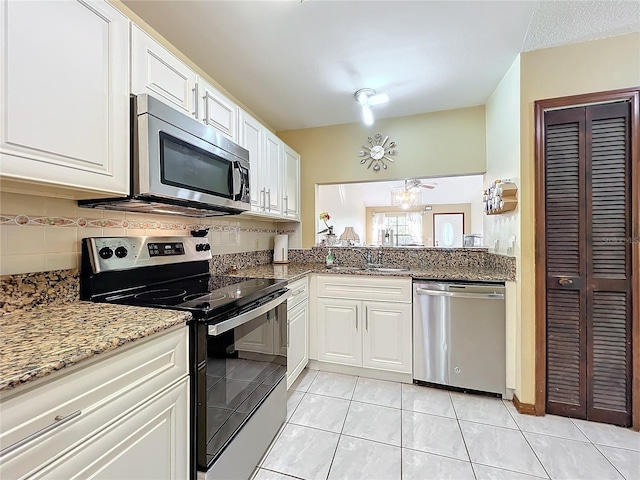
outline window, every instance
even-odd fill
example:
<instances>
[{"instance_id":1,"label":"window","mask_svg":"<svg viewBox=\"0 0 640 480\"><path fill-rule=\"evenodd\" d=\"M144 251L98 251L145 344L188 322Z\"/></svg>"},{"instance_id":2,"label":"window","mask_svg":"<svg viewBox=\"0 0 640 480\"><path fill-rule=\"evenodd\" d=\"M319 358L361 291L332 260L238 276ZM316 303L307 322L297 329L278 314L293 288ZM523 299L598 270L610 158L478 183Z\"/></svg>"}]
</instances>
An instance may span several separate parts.
<instances>
[{"instance_id":1,"label":"window","mask_svg":"<svg viewBox=\"0 0 640 480\"><path fill-rule=\"evenodd\" d=\"M422 245L422 215L418 212L408 212L406 213L378 213L374 214L373 229L373 238L375 244L385 244L390 243L397 246L408 245ZM393 237L386 238L388 232Z\"/></svg>"}]
</instances>

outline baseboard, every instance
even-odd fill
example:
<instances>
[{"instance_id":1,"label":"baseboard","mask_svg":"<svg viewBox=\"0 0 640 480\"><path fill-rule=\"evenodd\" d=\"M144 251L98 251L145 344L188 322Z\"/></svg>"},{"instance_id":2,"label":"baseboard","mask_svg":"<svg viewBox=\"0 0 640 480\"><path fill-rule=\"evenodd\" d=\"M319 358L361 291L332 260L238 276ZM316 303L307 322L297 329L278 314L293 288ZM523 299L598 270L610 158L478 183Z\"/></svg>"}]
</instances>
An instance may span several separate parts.
<instances>
[{"instance_id":1,"label":"baseboard","mask_svg":"<svg viewBox=\"0 0 640 480\"><path fill-rule=\"evenodd\" d=\"M516 394L514 392L512 401L515 407L519 413L529 415L536 415L536 410L534 405L520 402Z\"/></svg>"},{"instance_id":2,"label":"baseboard","mask_svg":"<svg viewBox=\"0 0 640 480\"><path fill-rule=\"evenodd\" d=\"M412 374L410 374L373 369L329 363L310 359L308 365L309 369L315 369L328 372L358 376L381 380L391 381L395 381L403 383L412 383L413 379Z\"/></svg>"}]
</instances>

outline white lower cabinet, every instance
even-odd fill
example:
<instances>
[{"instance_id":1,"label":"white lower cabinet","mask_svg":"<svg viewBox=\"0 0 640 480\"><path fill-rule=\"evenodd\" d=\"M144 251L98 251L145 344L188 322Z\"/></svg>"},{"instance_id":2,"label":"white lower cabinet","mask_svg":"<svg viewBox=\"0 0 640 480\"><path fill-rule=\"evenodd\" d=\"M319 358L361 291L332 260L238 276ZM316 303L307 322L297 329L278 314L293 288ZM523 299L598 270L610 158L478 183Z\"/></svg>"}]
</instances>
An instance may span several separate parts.
<instances>
[{"instance_id":1,"label":"white lower cabinet","mask_svg":"<svg viewBox=\"0 0 640 480\"><path fill-rule=\"evenodd\" d=\"M318 361L403 373L412 373L412 308L410 295L401 292L410 292L411 279L392 279L381 277L349 277L345 275L318 276L318 290L321 295L329 291L337 297L319 297L317 301ZM376 301L367 299L386 296L393 297L394 301Z\"/></svg>"},{"instance_id":2,"label":"white lower cabinet","mask_svg":"<svg viewBox=\"0 0 640 480\"><path fill-rule=\"evenodd\" d=\"M189 392L187 328L183 326L148 338L99 356L82 364L54 374L44 381L18 388L3 395L0 404L0 443L3 449L0 478L97 478L140 479L149 478L180 479L189 477Z\"/></svg>"},{"instance_id":3,"label":"white lower cabinet","mask_svg":"<svg viewBox=\"0 0 640 480\"><path fill-rule=\"evenodd\" d=\"M188 449L182 447L189 444L188 430L184 428L184 418L188 417L188 378L184 378L167 390L159 394L69 453L37 473L33 478L80 478L148 480L186 478L187 472L185 466L189 464ZM106 424L111 418L104 418Z\"/></svg>"},{"instance_id":4,"label":"white lower cabinet","mask_svg":"<svg viewBox=\"0 0 640 480\"><path fill-rule=\"evenodd\" d=\"M360 314L359 309L361 302L347 299L319 298L318 303L319 314L318 319L318 360L348 365L362 366L362 340Z\"/></svg>"},{"instance_id":5,"label":"white lower cabinet","mask_svg":"<svg viewBox=\"0 0 640 480\"><path fill-rule=\"evenodd\" d=\"M293 282L289 285L292 295L287 303L287 321L288 329L287 336L288 340L287 359L287 389L291 386L298 376L307 365L309 358L309 321L308 278L306 276Z\"/></svg>"},{"instance_id":6,"label":"white lower cabinet","mask_svg":"<svg viewBox=\"0 0 640 480\"><path fill-rule=\"evenodd\" d=\"M409 373L412 371L412 340L411 336L412 318L412 304L395 304L380 302L363 302L364 314L364 327L362 339L362 367Z\"/></svg>"}]
</instances>

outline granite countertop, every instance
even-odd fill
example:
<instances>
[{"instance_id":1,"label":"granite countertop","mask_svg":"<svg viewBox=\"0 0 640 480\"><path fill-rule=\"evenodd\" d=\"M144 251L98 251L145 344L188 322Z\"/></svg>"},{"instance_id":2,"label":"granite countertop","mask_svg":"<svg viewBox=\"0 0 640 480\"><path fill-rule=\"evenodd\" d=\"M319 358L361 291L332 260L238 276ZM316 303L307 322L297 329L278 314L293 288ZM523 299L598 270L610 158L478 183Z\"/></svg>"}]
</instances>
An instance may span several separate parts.
<instances>
[{"instance_id":1,"label":"granite countertop","mask_svg":"<svg viewBox=\"0 0 640 480\"><path fill-rule=\"evenodd\" d=\"M95 303L79 301L60 305L50 305L0 316L0 392L4 392L82 361L139 339L184 323L191 318L191 313L169 310Z\"/></svg>"},{"instance_id":2,"label":"granite countertop","mask_svg":"<svg viewBox=\"0 0 640 480\"><path fill-rule=\"evenodd\" d=\"M504 273L485 268L471 267L440 267L436 266L425 268L414 268L407 271L387 273L363 270L349 271L328 269L324 263L290 263L288 264L267 264L241 269L234 273L228 273L229 276L262 278L274 278L292 281L311 273L345 275L354 275L396 277L407 277L419 279L463 280L472 281L488 281L501 282L515 280Z\"/></svg>"}]
</instances>

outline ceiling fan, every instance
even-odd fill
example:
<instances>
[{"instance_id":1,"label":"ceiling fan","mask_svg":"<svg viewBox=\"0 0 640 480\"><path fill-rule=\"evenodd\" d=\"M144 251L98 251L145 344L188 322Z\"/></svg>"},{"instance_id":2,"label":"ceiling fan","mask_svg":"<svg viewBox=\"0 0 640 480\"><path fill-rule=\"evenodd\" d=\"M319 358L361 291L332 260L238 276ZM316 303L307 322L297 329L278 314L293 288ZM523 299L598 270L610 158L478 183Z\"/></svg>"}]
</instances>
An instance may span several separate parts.
<instances>
[{"instance_id":1,"label":"ceiling fan","mask_svg":"<svg viewBox=\"0 0 640 480\"><path fill-rule=\"evenodd\" d=\"M434 182L428 183L424 183L419 179L406 179L405 182L405 190L419 190L420 188L429 189L434 189L438 184Z\"/></svg>"},{"instance_id":2,"label":"ceiling fan","mask_svg":"<svg viewBox=\"0 0 640 480\"><path fill-rule=\"evenodd\" d=\"M405 179L405 186L396 187L391 190L391 202L393 206L398 206L403 209L407 209L410 207L418 205L421 201L420 188L428 189L432 189L436 187L437 183L424 183L419 179Z\"/></svg>"}]
</instances>

